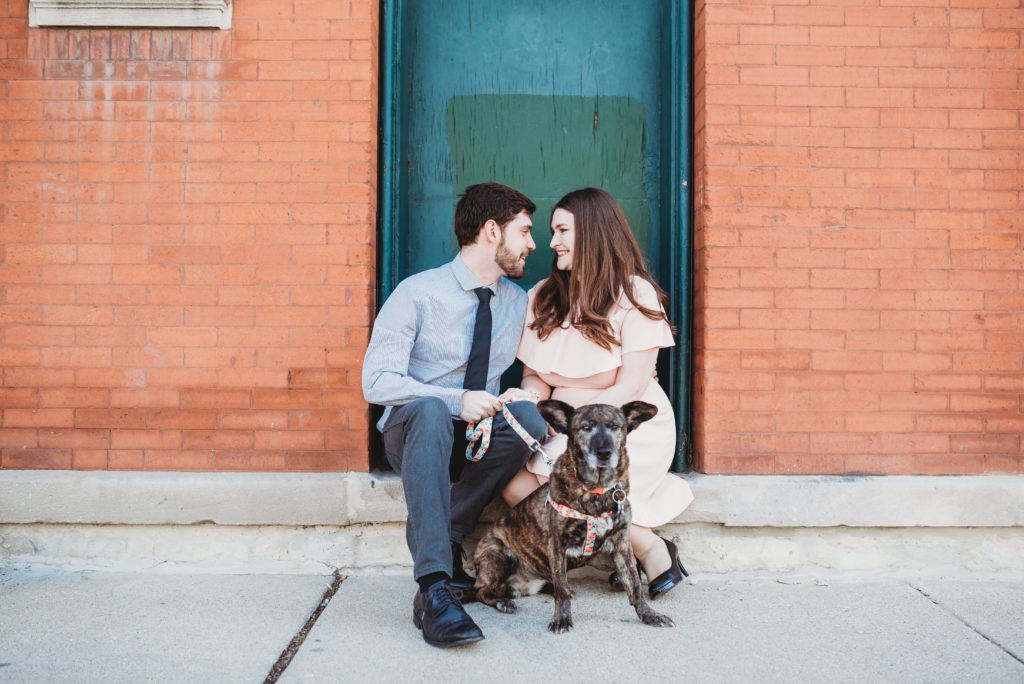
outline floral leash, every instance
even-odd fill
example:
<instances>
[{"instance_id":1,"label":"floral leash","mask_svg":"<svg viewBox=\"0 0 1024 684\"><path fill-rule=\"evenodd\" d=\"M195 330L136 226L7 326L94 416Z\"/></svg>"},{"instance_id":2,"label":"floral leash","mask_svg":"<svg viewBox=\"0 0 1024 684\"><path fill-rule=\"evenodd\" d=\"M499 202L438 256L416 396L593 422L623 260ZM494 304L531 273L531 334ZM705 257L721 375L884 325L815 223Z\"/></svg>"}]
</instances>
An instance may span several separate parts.
<instances>
[{"instance_id":1,"label":"floral leash","mask_svg":"<svg viewBox=\"0 0 1024 684\"><path fill-rule=\"evenodd\" d=\"M466 450L466 457L469 461L477 462L485 455L489 447L493 425L493 417L488 417L476 423L467 425L466 438L468 442ZM549 467L553 466L553 461L545 451L539 441L535 440L516 419L507 405L502 405L502 414L509 425L513 430L527 445L532 452L538 453ZM479 445L473 453L478 441Z\"/></svg>"}]
</instances>

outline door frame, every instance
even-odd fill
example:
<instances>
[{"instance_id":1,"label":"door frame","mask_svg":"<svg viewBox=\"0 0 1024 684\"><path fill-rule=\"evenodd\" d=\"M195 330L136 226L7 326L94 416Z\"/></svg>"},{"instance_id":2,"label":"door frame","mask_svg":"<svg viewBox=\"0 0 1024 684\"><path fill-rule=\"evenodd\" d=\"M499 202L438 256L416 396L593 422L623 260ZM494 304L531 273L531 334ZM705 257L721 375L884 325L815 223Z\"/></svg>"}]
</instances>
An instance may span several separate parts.
<instances>
[{"instance_id":1,"label":"door frame","mask_svg":"<svg viewBox=\"0 0 1024 684\"><path fill-rule=\"evenodd\" d=\"M662 131L661 216L667 216L669 229L663 230L659 265L669 281L660 283L670 297L669 317L678 328L677 344L668 354L668 392L676 412L678 429L676 454L672 470L683 471L691 464L692 318L692 219L693 215L692 176L693 107L692 34L693 21L691 0L665 0L669 13L670 39L665 41L662 89L669 106L662 111ZM404 61L402 38L405 0L380 0L378 209L377 214L377 309L397 286L398 256L401 246L397 228L403 224L401 214L401 118L403 94L399 85Z\"/></svg>"}]
</instances>

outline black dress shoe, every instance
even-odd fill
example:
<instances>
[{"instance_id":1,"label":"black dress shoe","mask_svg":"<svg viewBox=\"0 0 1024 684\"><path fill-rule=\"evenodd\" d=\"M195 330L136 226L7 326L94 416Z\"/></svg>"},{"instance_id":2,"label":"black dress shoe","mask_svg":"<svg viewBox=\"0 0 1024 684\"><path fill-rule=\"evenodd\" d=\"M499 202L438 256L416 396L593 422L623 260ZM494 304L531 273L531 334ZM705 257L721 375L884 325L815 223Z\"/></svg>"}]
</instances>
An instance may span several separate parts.
<instances>
[{"instance_id":1,"label":"black dress shoe","mask_svg":"<svg viewBox=\"0 0 1024 684\"><path fill-rule=\"evenodd\" d=\"M678 550L674 543L663 539L671 558L672 564L669 569L649 582L649 594L652 599L667 592L681 582L688 574L678 557ZM618 571L610 573L608 580L612 588L617 591L623 591L624 587L619 578ZM637 561L638 572L642 579L645 573L641 564Z\"/></svg>"},{"instance_id":2,"label":"black dress shoe","mask_svg":"<svg viewBox=\"0 0 1024 684\"><path fill-rule=\"evenodd\" d=\"M452 577L450 581L451 586L461 592L465 592L473 588L476 580L466 572L463 566L463 562L466 555L461 545L456 542L452 542L451 547L453 568Z\"/></svg>"},{"instance_id":3,"label":"black dress shoe","mask_svg":"<svg viewBox=\"0 0 1024 684\"><path fill-rule=\"evenodd\" d=\"M423 639L429 644L436 647L445 648L470 644L480 641L484 638L483 633L462 606L455 592L447 581L434 583L426 592L417 591L414 601L413 610L414 625L422 631Z\"/></svg>"}]
</instances>

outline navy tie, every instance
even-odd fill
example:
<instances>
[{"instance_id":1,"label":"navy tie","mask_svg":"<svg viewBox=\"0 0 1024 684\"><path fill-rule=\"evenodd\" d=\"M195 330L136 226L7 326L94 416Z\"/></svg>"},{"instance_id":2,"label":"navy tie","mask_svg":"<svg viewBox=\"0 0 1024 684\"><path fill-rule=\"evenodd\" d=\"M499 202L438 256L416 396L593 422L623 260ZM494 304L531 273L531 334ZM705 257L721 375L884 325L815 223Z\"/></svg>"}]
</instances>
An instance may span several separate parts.
<instances>
[{"instance_id":1,"label":"navy tie","mask_svg":"<svg viewBox=\"0 0 1024 684\"><path fill-rule=\"evenodd\" d=\"M485 390L487 385L492 325L492 317L489 302L493 292L487 287L478 287L474 291L479 300L469 358L467 364L463 388L472 391Z\"/></svg>"}]
</instances>

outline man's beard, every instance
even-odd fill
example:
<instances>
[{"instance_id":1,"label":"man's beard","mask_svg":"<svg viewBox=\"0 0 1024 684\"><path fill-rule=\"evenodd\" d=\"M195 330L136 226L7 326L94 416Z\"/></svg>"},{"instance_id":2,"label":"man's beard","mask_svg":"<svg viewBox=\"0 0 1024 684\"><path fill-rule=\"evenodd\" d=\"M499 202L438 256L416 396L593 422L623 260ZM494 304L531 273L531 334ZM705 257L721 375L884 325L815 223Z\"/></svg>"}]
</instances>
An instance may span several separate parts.
<instances>
[{"instance_id":1,"label":"man's beard","mask_svg":"<svg viewBox=\"0 0 1024 684\"><path fill-rule=\"evenodd\" d=\"M518 279L523 277L525 272L525 255L512 253L505 245L504 237L499 244L495 256L495 261L506 275L513 279ZM524 260L520 261L522 257Z\"/></svg>"}]
</instances>

